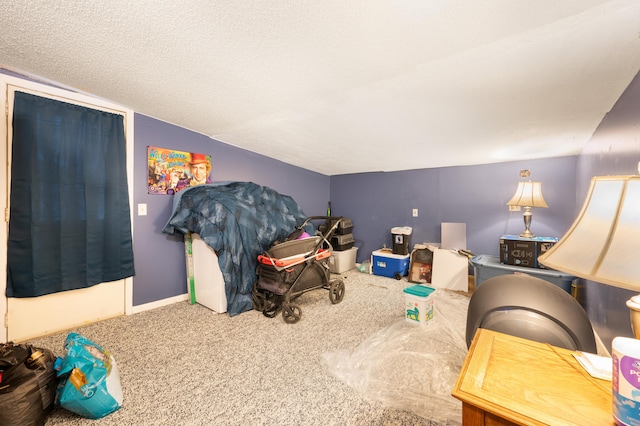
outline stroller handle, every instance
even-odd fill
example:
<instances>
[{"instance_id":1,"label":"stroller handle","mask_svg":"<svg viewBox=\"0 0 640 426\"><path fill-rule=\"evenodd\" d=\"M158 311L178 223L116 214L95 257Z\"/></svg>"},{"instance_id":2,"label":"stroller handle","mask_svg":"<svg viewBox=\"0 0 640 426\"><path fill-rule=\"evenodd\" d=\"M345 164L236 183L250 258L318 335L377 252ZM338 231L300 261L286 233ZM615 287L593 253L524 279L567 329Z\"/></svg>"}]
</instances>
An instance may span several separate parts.
<instances>
[{"instance_id":1,"label":"stroller handle","mask_svg":"<svg viewBox=\"0 0 640 426\"><path fill-rule=\"evenodd\" d=\"M335 231L339 226L344 218L343 216L309 216L299 227L298 225L297 229L302 229L310 222L317 220L323 220L328 221L333 225L327 231L321 234L322 242L327 245L330 251L332 252L333 248L329 240L333 235ZM321 245L319 243L317 250Z\"/></svg>"}]
</instances>

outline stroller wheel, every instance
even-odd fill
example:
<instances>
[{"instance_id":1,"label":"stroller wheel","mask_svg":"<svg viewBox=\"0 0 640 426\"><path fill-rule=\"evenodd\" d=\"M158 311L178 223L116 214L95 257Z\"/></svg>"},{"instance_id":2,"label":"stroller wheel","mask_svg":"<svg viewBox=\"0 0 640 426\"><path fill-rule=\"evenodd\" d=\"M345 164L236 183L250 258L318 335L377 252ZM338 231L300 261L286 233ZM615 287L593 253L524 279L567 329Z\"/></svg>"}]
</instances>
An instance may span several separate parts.
<instances>
[{"instance_id":1,"label":"stroller wheel","mask_svg":"<svg viewBox=\"0 0 640 426\"><path fill-rule=\"evenodd\" d=\"M254 289L252 293L252 300L254 309L259 311L263 311L265 307L265 301L263 297L257 291L254 284Z\"/></svg>"},{"instance_id":2,"label":"stroller wheel","mask_svg":"<svg viewBox=\"0 0 640 426\"><path fill-rule=\"evenodd\" d=\"M284 302L282 306L282 315L285 322L291 324L297 323L301 318L302 311L300 306L296 304Z\"/></svg>"},{"instance_id":3,"label":"stroller wheel","mask_svg":"<svg viewBox=\"0 0 640 426\"><path fill-rule=\"evenodd\" d=\"M345 287L344 283L342 279L338 279L331 281L329 289L329 298L331 303L335 304L339 303L343 300L345 292Z\"/></svg>"},{"instance_id":4,"label":"stroller wheel","mask_svg":"<svg viewBox=\"0 0 640 426\"><path fill-rule=\"evenodd\" d=\"M274 318L279 312L280 306L267 300L264 306L262 311L264 316L268 317L269 318Z\"/></svg>"}]
</instances>

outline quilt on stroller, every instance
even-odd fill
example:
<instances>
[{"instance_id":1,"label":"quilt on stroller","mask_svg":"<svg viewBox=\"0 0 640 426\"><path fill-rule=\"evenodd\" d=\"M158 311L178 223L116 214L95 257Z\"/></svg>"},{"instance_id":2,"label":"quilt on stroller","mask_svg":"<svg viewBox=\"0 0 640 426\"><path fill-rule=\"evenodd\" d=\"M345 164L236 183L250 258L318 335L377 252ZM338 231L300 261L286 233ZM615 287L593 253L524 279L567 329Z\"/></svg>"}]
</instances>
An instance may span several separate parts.
<instances>
[{"instance_id":1,"label":"quilt on stroller","mask_svg":"<svg viewBox=\"0 0 640 426\"><path fill-rule=\"evenodd\" d=\"M340 303L344 299L345 289L343 280L339 278L332 280L328 263L332 253L332 248L329 240L342 221L342 217L318 216L308 217L302 225L283 242L276 242L262 254L258 256L257 281L252 292L254 308L263 312L265 316L273 318L281 311L284 322L295 323L301 319L302 308L292 301L305 292L322 288L329 291L329 299L334 304ZM325 227L325 232L318 231L316 235L300 237L307 224L315 220L326 220L331 226Z\"/></svg>"}]
</instances>

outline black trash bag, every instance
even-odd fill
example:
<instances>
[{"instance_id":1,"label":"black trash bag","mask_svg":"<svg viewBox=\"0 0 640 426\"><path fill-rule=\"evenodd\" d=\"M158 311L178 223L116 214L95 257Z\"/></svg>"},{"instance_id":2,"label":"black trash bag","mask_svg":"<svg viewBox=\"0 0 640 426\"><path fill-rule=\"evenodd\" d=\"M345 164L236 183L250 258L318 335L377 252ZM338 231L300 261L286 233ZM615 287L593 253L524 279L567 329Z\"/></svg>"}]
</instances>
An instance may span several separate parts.
<instances>
[{"instance_id":1,"label":"black trash bag","mask_svg":"<svg viewBox=\"0 0 640 426\"><path fill-rule=\"evenodd\" d=\"M41 426L45 424L46 418L53 409L55 400L58 381L54 368L55 356L49 349L37 348L27 344L14 344L10 342L0 344L0 425L7 426Z\"/></svg>"}]
</instances>

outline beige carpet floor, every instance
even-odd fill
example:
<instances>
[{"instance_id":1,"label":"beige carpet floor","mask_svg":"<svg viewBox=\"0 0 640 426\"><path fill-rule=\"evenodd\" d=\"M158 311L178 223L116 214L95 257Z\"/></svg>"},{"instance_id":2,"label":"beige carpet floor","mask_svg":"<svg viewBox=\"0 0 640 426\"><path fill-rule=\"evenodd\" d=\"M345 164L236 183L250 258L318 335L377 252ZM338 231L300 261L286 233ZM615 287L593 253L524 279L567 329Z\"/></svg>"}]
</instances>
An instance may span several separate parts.
<instances>
[{"instance_id":1,"label":"beige carpet floor","mask_svg":"<svg viewBox=\"0 0 640 426\"><path fill-rule=\"evenodd\" d=\"M257 311L246 312L234 317L214 313L201 305L182 302L133 315L112 319L73 330L101 345L112 354L118 365L124 400L119 410L99 420L89 420L57 407L47 420L47 425L434 425L460 425L460 403L449 395L465 355L464 338L465 316L468 297L444 290L437 290L435 319L424 327L405 322L403 289L412 283L351 271L331 277L344 279L347 294L341 304L331 305L327 290L319 289L304 294L295 301L302 307L302 319L296 324L286 324L280 315L270 320ZM51 349L58 357L63 355L65 332L31 341L34 345Z\"/></svg>"}]
</instances>

